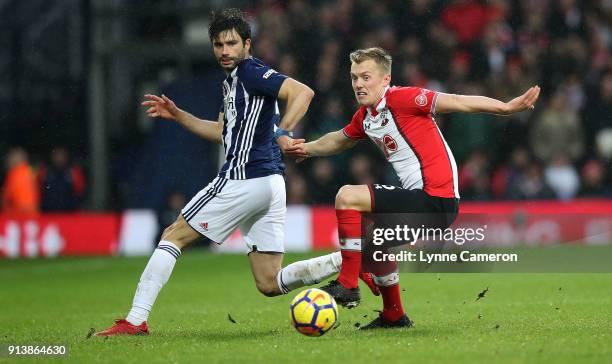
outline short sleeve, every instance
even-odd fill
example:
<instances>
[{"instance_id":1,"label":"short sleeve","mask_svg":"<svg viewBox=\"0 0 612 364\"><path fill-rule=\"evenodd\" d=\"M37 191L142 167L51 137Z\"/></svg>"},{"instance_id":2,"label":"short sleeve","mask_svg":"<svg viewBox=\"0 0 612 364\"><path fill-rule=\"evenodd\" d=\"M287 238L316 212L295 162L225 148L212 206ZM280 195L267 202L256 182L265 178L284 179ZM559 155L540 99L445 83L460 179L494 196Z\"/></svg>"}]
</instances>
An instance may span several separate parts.
<instances>
[{"instance_id":1,"label":"short sleeve","mask_svg":"<svg viewBox=\"0 0 612 364\"><path fill-rule=\"evenodd\" d=\"M238 76L247 90L248 91L253 94L263 95L276 98L283 83L287 76L278 72L271 68L261 63L250 62L249 64L239 70Z\"/></svg>"},{"instance_id":2,"label":"short sleeve","mask_svg":"<svg viewBox=\"0 0 612 364\"><path fill-rule=\"evenodd\" d=\"M422 88L414 87L398 87L392 91L388 97L388 106L398 111L412 115L418 115L435 114L435 104L437 96L437 92Z\"/></svg>"},{"instance_id":3,"label":"short sleeve","mask_svg":"<svg viewBox=\"0 0 612 364\"><path fill-rule=\"evenodd\" d=\"M365 108L360 108L354 115L350 123L343 128L343 132L348 138L356 140L361 140L366 138L367 136L364 130L363 125L363 121L365 114Z\"/></svg>"}]
</instances>

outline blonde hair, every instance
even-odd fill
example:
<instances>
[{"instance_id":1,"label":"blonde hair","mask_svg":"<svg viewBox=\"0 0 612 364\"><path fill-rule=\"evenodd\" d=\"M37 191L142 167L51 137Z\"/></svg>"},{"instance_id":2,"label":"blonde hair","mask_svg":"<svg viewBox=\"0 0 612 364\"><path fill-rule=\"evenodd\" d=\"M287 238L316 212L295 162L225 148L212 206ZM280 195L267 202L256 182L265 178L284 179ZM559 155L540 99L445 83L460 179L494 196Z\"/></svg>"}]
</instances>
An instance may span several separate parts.
<instances>
[{"instance_id":1,"label":"blonde hair","mask_svg":"<svg viewBox=\"0 0 612 364\"><path fill-rule=\"evenodd\" d=\"M367 60L373 60L386 74L391 74L392 58L385 50L379 47L373 47L365 49L359 49L351 52L349 57L351 62L358 64L363 62Z\"/></svg>"}]
</instances>

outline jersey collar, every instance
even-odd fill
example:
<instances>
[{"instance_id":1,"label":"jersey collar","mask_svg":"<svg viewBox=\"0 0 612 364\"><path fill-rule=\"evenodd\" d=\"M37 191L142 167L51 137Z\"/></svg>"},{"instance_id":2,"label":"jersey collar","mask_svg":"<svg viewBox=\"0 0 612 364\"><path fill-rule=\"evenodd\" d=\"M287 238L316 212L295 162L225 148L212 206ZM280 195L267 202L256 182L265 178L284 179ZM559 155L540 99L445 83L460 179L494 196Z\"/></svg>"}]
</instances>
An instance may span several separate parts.
<instances>
[{"instance_id":1,"label":"jersey collar","mask_svg":"<svg viewBox=\"0 0 612 364\"><path fill-rule=\"evenodd\" d=\"M374 108L370 107L367 108L368 112L374 117L376 117L386 106L386 95L390 87L391 86L387 86L384 91L383 96L377 103Z\"/></svg>"},{"instance_id":2,"label":"jersey collar","mask_svg":"<svg viewBox=\"0 0 612 364\"><path fill-rule=\"evenodd\" d=\"M240 61L237 65L228 76L228 77L235 78L239 67L242 63L249 60L253 60L255 58L252 56L247 56L249 57L245 57L241 62Z\"/></svg>"}]
</instances>

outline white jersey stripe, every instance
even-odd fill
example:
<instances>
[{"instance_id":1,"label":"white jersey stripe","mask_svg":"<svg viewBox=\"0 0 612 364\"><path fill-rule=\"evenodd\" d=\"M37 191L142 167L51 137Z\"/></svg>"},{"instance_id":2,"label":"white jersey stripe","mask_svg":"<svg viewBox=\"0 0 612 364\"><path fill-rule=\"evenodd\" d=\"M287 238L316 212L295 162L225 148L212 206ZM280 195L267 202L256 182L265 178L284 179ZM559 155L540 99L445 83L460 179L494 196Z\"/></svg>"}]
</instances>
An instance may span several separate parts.
<instances>
[{"instance_id":1,"label":"white jersey stripe","mask_svg":"<svg viewBox=\"0 0 612 364\"><path fill-rule=\"evenodd\" d=\"M232 170L234 171L234 178L238 179L242 179L241 166L242 168L242 160L244 157L245 147L248 137L251 126L254 122L254 121L258 116L258 111L260 103L260 97L255 97L251 98L250 112L247 118L243 124L243 132L239 136L239 137L236 141L240 146L239 151L235 154L234 159L230 165L228 172Z\"/></svg>"},{"instance_id":2,"label":"white jersey stripe","mask_svg":"<svg viewBox=\"0 0 612 364\"><path fill-rule=\"evenodd\" d=\"M242 118L246 120L247 116L248 107L250 100L250 95L247 91L243 84L241 84L243 91L245 103L244 117Z\"/></svg>"},{"instance_id":3,"label":"white jersey stripe","mask_svg":"<svg viewBox=\"0 0 612 364\"><path fill-rule=\"evenodd\" d=\"M254 114L254 118L249 124L245 137L246 141L246 145L242 151L242 158L240 168L242 178L246 178L246 166L248 162L248 158L252 147L257 124L264 102L264 98L260 96L256 105L257 109Z\"/></svg>"},{"instance_id":4,"label":"white jersey stripe","mask_svg":"<svg viewBox=\"0 0 612 364\"><path fill-rule=\"evenodd\" d=\"M253 148L253 140L255 137L255 133L257 125L259 121L259 117L263 108L264 101L265 101L263 97L259 97L259 107L256 114L252 124L251 129L247 135L248 139L246 147L244 153L244 158L243 162L242 167L243 178L246 178L246 166L249 161L249 157L251 153L251 149Z\"/></svg>"},{"instance_id":5,"label":"white jersey stripe","mask_svg":"<svg viewBox=\"0 0 612 364\"><path fill-rule=\"evenodd\" d=\"M240 148L237 153L234 153L234 157L230 164L228 168L228 173L236 169L240 164L240 157L243 150L244 145L245 133L247 133L249 123L250 123L255 107L256 107L257 97L251 99L250 104L245 104L245 117L243 122L241 125L241 133L239 133L235 143L240 143ZM240 179L240 176L236 174L240 171L235 170L234 173L234 177ZM250 114L248 112L250 106ZM227 174L230 176L232 174Z\"/></svg>"},{"instance_id":6,"label":"white jersey stripe","mask_svg":"<svg viewBox=\"0 0 612 364\"><path fill-rule=\"evenodd\" d=\"M241 83L245 97L245 105L244 116L243 120L248 120L248 109L249 103L256 99L256 97L251 100L250 101L250 96L243 84Z\"/></svg>"},{"instance_id":7,"label":"white jersey stripe","mask_svg":"<svg viewBox=\"0 0 612 364\"><path fill-rule=\"evenodd\" d=\"M398 149L405 151L404 153L396 153L389 158L389 161L396 172L404 189L424 189L424 177L420 159L418 157L409 141L400 128L399 122L395 117L392 110L389 109L389 115L386 116L391 119L390 123L393 129L390 135L394 138L396 142L401 143L404 147L398 145Z\"/></svg>"},{"instance_id":8,"label":"white jersey stripe","mask_svg":"<svg viewBox=\"0 0 612 364\"><path fill-rule=\"evenodd\" d=\"M232 144L232 134L237 118L236 119L235 104L234 109L230 110L225 103L226 107L224 115L227 121L226 129L227 131L224 142L225 142L225 153L226 161L230 149ZM230 92L229 99L235 99L236 95L236 90L237 78L234 78L232 84L230 88Z\"/></svg>"},{"instance_id":9,"label":"white jersey stripe","mask_svg":"<svg viewBox=\"0 0 612 364\"><path fill-rule=\"evenodd\" d=\"M236 148L234 148L233 156L231 160L230 159L228 168L226 172L226 178L231 178L231 172L233 169L232 165L237 164ZM245 126L245 122L242 122L239 127L239 129L237 134L236 143L237 141L237 144L241 137L241 133L243 129ZM245 110L248 109L248 105L245 105Z\"/></svg>"}]
</instances>

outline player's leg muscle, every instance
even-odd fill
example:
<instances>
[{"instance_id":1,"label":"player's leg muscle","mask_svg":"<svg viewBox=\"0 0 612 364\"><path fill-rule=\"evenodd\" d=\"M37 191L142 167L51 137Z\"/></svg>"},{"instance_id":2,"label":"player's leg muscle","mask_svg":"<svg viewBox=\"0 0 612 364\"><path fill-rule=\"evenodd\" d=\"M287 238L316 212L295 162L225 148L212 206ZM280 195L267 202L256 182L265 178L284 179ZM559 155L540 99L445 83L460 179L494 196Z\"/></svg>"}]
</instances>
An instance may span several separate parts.
<instances>
[{"instance_id":1,"label":"player's leg muscle","mask_svg":"<svg viewBox=\"0 0 612 364\"><path fill-rule=\"evenodd\" d=\"M249 254L249 258L252 272L258 290L263 294L269 297L276 296L282 294L278 286L277 279L277 275L281 267L283 257L283 253L265 253L254 251Z\"/></svg>"},{"instance_id":2,"label":"player's leg muscle","mask_svg":"<svg viewBox=\"0 0 612 364\"><path fill-rule=\"evenodd\" d=\"M339 190L336 196L335 203L335 208L344 210L349 209L368 212L371 211L371 198L369 189L367 185L344 185Z\"/></svg>"},{"instance_id":3,"label":"player's leg muscle","mask_svg":"<svg viewBox=\"0 0 612 364\"><path fill-rule=\"evenodd\" d=\"M201 237L199 233L194 230L187 222L182 215L179 215L175 222L169 226L165 229L162 235L162 240L170 241L180 248L181 250L196 241Z\"/></svg>"}]
</instances>

